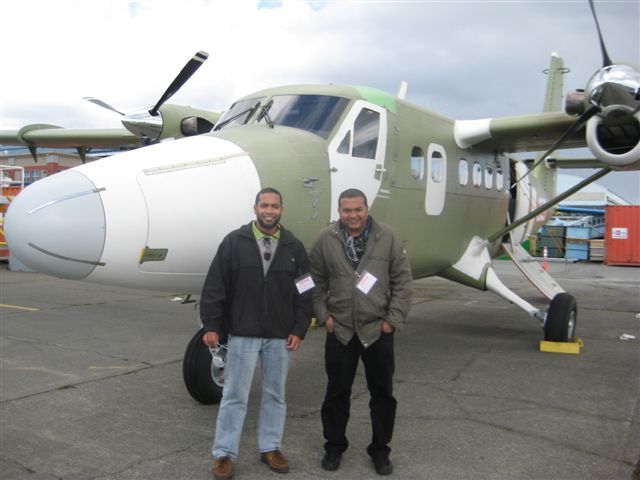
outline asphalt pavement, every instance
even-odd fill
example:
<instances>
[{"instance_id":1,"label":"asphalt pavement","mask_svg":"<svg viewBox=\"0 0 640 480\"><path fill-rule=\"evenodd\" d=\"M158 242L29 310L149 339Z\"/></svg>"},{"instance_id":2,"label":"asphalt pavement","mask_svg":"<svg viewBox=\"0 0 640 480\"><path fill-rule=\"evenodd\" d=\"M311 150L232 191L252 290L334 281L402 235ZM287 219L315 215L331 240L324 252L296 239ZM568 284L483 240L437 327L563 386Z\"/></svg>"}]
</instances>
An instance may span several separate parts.
<instances>
[{"instance_id":1,"label":"asphalt pavement","mask_svg":"<svg viewBox=\"0 0 640 480\"><path fill-rule=\"evenodd\" d=\"M506 479L510 480L575 479L640 479L638 464L640 452L640 268L557 262L550 264L550 273L578 300L578 334L584 345L579 355L539 352L541 328L535 319L491 293L475 290L436 278L415 281L415 301L405 329L396 335L396 366L395 387L398 409L391 456L395 479ZM187 343L199 326L194 303L182 304L174 295L57 279L33 273L12 272L0 264L0 479L63 480L211 479L210 447L218 406L203 406L190 397L182 381L182 359ZM234 479L378 479L365 452L370 436L368 397L361 366L354 386L348 434L351 444L337 472L326 472L319 467L323 452L320 413L326 380L323 365L323 330L310 330L300 351L293 356L288 383L288 412L283 451L292 464L289 475L274 474L258 459L255 436L258 379L254 384ZM542 305L542 298L509 261L496 261L496 270L503 281L531 303Z\"/></svg>"}]
</instances>

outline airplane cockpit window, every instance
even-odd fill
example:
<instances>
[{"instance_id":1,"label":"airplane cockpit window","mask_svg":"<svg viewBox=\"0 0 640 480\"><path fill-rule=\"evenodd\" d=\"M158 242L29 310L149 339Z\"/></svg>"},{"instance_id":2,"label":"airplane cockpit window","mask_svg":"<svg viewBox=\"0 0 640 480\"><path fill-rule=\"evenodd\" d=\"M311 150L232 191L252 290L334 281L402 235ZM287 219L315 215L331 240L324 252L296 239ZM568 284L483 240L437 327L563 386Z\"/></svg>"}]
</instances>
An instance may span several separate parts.
<instances>
[{"instance_id":1,"label":"airplane cockpit window","mask_svg":"<svg viewBox=\"0 0 640 480\"><path fill-rule=\"evenodd\" d=\"M260 114L258 122L264 121L272 125L279 125L302 129L318 135L324 138L328 137L349 102L347 98L323 95L276 95Z\"/></svg>"},{"instance_id":2,"label":"airplane cockpit window","mask_svg":"<svg viewBox=\"0 0 640 480\"><path fill-rule=\"evenodd\" d=\"M375 159L378 142L380 118L378 112L363 108L356 119L354 125L354 136L353 155L354 157Z\"/></svg>"},{"instance_id":3,"label":"airplane cockpit window","mask_svg":"<svg viewBox=\"0 0 640 480\"><path fill-rule=\"evenodd\" d=\"M262 99L263 98L256 98L252 99L244 100L235 103L229 108L219 120L213 130L219 130L231 125L240 125L246 123L251 116L258 108Z\"/></svg>"},{"instance_id":4,"label":"airplane cockpit window","mask_svg":"<svg viewBox=\"0 0 640 480\"><path fill-rule=\"evenodd\" d=\"M422 148L414 146L411 153L411 177L417 181L421 181L424 176L424 153Z\"/></svg>"},{"instance_id":5,"label":"airplane cockpit window","mask_svg":"<svg viewBox=\"0 0 640 480\"><path fill-rule=\"evenodd\" d=\"M351 131L349 130L345 135L338 148L338 153L345 154L349 154L350 150L351 135Z\"/></svg>"},{"instance_id":6,"label":"airplane cockpit window","mask_svg":"<svg viewBox=\"0 0 640 480\"><path fill-rule=\"evenodd\" d=\"M459 184L464 186L468 184L469 176L469 170L468 163L466 159L460 159L458 169L459 180Z\"/></svg>"}]
</instances>

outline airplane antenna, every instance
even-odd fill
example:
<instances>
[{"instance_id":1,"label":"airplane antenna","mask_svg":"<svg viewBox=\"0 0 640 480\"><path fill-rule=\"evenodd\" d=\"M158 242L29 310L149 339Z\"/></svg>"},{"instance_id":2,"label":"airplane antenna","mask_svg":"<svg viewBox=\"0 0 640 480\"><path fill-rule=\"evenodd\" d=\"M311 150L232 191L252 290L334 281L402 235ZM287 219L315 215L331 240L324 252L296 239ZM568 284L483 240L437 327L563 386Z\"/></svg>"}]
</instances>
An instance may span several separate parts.
<instances>
[{"instance_id":1,"label":"airplane antenna","mask_svg":"<svg viewBox=\"0 0 640 480\"><path fill-rule=\"evenodd\" d=\"M405 100L408 86L408 83L405 81L401 81L398 89L397 98Z\"/></svg>"}]
</instances>

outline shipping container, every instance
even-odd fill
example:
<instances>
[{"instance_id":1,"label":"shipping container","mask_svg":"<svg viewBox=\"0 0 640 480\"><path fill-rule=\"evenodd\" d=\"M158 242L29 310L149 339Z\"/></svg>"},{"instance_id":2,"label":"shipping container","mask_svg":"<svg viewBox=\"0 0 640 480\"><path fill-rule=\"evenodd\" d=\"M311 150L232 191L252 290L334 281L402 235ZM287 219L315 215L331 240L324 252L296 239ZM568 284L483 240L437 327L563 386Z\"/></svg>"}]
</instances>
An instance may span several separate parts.
<instances>
[{"instance_id":1,"label":"shipping container","mask_svg":"<svg viewBox=\"0 0 640 480\"><path fill-rule=\"evenodd\" d=\"M605 236L605 258L604 263L608 265L617 265L640 266L640 205L632 206L606 206L605 223L606 227Z\"/></svg>"}]
</instances>

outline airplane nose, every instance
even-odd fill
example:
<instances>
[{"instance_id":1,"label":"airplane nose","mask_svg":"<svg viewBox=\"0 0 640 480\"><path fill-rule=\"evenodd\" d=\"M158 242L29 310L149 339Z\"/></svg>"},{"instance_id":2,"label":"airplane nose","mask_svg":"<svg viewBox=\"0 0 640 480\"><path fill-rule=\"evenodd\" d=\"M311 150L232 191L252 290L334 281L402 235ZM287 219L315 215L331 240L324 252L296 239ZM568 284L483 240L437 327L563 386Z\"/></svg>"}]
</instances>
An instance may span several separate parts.
<instances>
[{"instance_id":1,"label":"airplane nose","mask_svg":"<svg viewBox=\"0 0 640 480\"><path fill-rule=\"evenodd\" d=\"M73 170L67 170L38 181L28 187L15 198L8 211L5 220L5 234L11 254L27 266L39 272L70 279L80 279L90 274L99 263L105 242L105 215L99 189L83 174Z\"/></svg>"}]
</instances>

